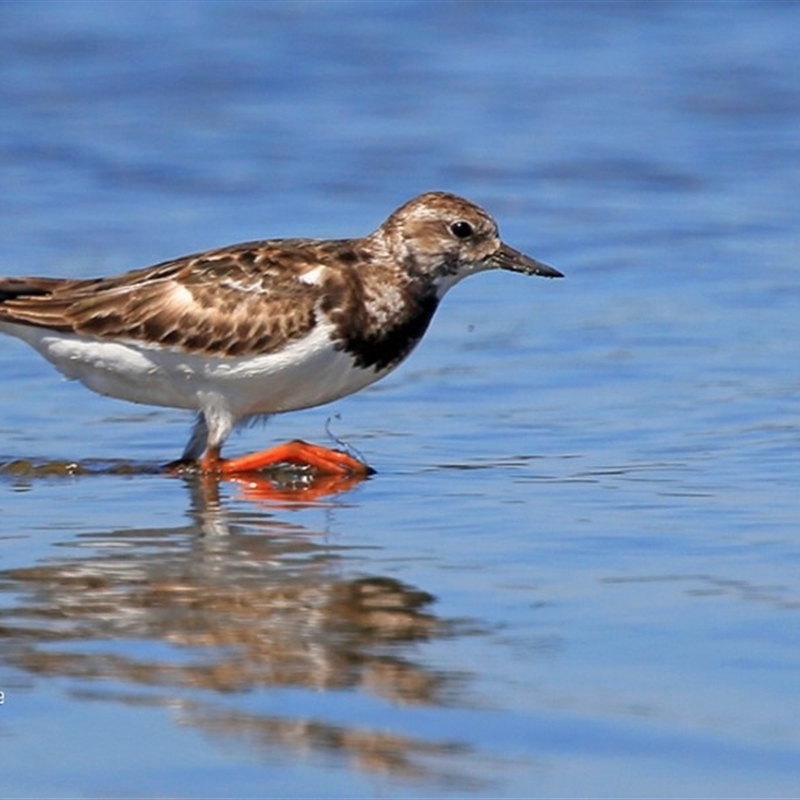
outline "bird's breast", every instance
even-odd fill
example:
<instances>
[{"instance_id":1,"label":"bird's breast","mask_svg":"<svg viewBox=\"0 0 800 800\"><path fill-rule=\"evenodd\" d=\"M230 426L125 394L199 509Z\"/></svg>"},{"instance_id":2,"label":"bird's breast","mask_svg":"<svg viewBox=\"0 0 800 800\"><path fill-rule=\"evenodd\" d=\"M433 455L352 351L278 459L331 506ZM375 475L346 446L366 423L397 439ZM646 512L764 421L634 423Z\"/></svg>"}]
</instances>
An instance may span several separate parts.
<instances>
[{"instance_id":1,"label":"bird's breast","mask_svg":"<svg viewBox=\"0 0 800 800\"><path fill-rule=\"evenodd\" d=\"M356 302L344 303L327 311L327 315L333 326L333 336L336 348L350 355L356 367L382 374L392 369L405 359L424 335L438 306L438 299L434 291L414 291L409 287L390 287L371 292L367 286Z\"/></svg>"}]
</instances>

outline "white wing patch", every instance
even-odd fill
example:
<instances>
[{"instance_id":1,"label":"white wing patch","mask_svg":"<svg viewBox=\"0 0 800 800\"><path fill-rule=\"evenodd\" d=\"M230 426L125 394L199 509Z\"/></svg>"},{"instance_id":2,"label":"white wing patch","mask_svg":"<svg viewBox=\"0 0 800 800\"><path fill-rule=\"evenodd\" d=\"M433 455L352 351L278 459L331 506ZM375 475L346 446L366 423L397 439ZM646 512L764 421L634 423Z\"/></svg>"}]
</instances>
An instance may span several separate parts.
<instances>
[{"instance_id":1,"label":"white wing patch","mask_svg":"<svg viewBox=\"0 0 800 800\"><path fill-rule=\"evenodd\" d=\"M318 265L302 273L298 276L298 280L308 285L317 286L322 286L324 280L324 276L327 269L324 265Z\"/></svg>"}]
</instances>

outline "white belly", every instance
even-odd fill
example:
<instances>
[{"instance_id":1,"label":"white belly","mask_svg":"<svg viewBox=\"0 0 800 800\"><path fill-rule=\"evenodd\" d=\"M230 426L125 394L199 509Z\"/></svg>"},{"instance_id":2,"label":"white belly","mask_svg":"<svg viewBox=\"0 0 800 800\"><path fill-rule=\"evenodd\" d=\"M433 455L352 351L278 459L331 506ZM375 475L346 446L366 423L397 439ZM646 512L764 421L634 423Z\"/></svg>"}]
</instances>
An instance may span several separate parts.
<instances>
[{"instance_id":1,"label":"white belly","mask_svg":"<svg viewBox=\"0 0 800 800\"><path fill-rule=\"evenodd\" d=\"M222 406L235 419L254 414L269 414L321 405L359 390L388 373L355 367L351 355L335 349L330 339L330 325L318 325L308 336L273 354L239 357L209 357L150 347L134 341L114 342L71 334L64 334L30 326L2 323L0 330L24 340L68 378L77 380L100 394L144 404L201 410L211 406Z\"/></svg>"}]
</instances>

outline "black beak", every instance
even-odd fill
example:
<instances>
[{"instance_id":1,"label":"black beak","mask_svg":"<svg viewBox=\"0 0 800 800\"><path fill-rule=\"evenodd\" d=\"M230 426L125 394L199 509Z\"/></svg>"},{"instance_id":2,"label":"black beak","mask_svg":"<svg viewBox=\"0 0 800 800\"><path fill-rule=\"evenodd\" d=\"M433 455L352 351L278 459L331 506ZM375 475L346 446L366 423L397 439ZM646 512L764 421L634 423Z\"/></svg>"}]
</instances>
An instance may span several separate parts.
<instances>
[{"instance_id":1,"label":"black beak","mask_svg":"<svg viewBox=\"0 0 800 800\"><path fill-rule=\"evenodd\" d=\"M503 244L489 260L495 266L499 268L529 275L536 275L551 278L565 277L562 273L555 269L524 254L505 244Z\"/></svg>"}]
</instances>

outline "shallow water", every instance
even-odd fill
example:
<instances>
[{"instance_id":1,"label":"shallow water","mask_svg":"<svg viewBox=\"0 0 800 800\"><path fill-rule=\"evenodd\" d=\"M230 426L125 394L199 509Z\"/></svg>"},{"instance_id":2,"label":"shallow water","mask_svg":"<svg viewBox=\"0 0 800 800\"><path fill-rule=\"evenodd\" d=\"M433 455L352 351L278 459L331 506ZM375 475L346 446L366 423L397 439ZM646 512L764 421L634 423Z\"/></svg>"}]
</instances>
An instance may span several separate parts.
<instances>
[{"instance_id":1,"label":"shallow water","mask_svg":"<svg viewBox=\"0 0 800 800\"><path fill-rule=\"evenodd\" d=\"M793 4L207 3L198 4L4 3L0 9L0 257L4 274L104 275L229 242L265 237L360 235L420 190L444 188L475 199L495 213L506 241L567 273L563 282L496 273L468 280L449 295L417 353L386 381L332 406L277 418L231 439L233 453L294 437L325 441L326 428L363 454L379 474L323 493L160 475L155 467L179 455L191 422L183 413L108 401L66 382L16 340L0 343L0 785L7 796L787 796L800 782L797 676L800 662L798 343L796 198L800 189L800 70L796 56L800 14Z\"/></svg>"}]
</instances>

